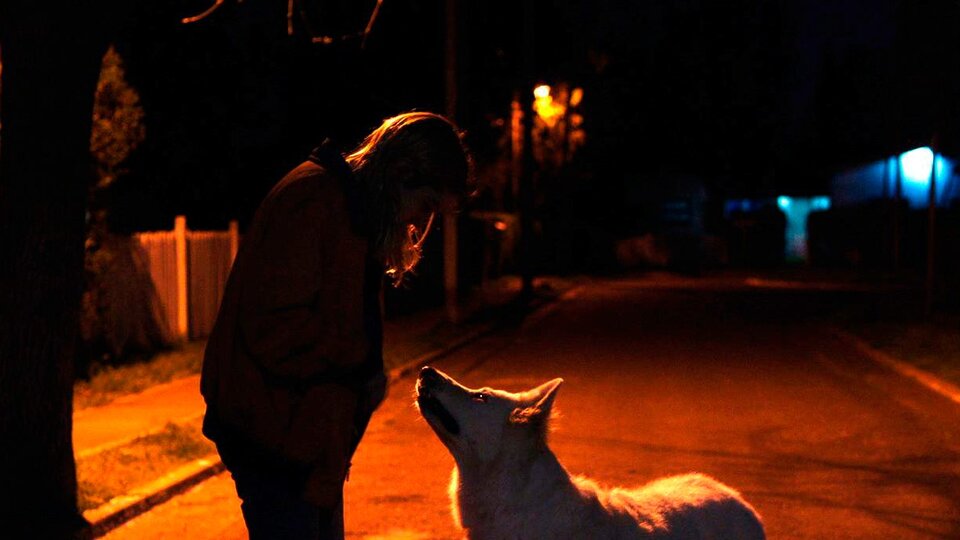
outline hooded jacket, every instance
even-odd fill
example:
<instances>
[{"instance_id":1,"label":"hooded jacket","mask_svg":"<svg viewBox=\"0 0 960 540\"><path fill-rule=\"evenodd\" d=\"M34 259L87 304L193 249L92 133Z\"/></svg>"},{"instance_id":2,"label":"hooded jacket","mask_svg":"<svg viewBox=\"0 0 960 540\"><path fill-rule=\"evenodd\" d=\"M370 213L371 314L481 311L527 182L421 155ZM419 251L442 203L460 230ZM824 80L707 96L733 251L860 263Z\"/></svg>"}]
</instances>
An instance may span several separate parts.
<instances>
[{"instance_id":1,"label":"hooded jacket","mask_svg":"<svg viewBox=\"0 0 960 540\"><path fill-rule=\"evenodd\" d=\"M218 317L206 346L200 387L207 406L203 433L215 442L229 469L232 464L273 464L293 478L305 499L323 507L338 503L353 450L374 407L383 399L382 386L378 396L364 395L368 380L383 379L381 307L382 266L372 258L362 198L349 167L339 154L323 146L281 180L262 202L243 240L226 285Z\"/></svg>"}]
</instances>

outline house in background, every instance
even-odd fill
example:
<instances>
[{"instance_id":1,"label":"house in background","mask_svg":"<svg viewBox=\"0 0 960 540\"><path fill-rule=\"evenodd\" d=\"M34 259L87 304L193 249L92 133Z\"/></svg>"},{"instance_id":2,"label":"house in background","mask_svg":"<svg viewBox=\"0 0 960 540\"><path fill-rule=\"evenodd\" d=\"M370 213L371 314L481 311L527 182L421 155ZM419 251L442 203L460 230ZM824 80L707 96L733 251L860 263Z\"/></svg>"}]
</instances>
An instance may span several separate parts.
<instances>
[{"instance_id":1,"label":"house in background","mask_svg":"<svg viewBox=\"0 0 960 540\"><path fill-rule=\"evenodd\" d=\"M928 147L922 147L846 170L833 176L828 194L800 197L788 195L761 198L729 199L724 201L724 216L731 228L728 240L733 260L751 261L749 251L762 244L756 239L774 234L771 217L778 210L782 213L783 257L787 262L812 262L820 264L882 264L901 255L886 252L905 249L896 242L909 243L910 257L920 248L920 238L925 219L921 214L929 205L931 184L935 185L935 203L938 208L955 208L960 200L960 171L955 160L934 152Z\"/></svg>"},{"instance_id":2,"label":"house in background","mask_svg":"<svg viewBox=\"0 0 960 540\"><path fill-rule=\"evenodd\" d=\"M884 159L848 170L835 176L831 184L832 203L837 207L856 206L880 200L904 199L911 210L928 207L933 164L936 160L935 178L936 190L935 200L938 207L949 207L960 197L960 181L954 160L940 154L935 155L929 147L921 147Z\"/></svg>"},{"instance_id":3,"label":"house in background","mask_svg":"<svg viewBox=\"0 0 960 540\"><path fill-rule=\"evenodd\" d=\"M814 264L887 270L919 269L925 265L927 246L929 242L927 209L932 201L939 210L934 232L942 265L948 263L957 248L960 192L960 177L953 158L937 154L929 147L921 147L843 171L834 176L831 183L832 210L811 215L808 225L811 259Z\"/></svg>"},{"instance_id":4,"label":"house in background","mask_svg":"<svg viewBox=\"0 0 960 540\"><path fill-rule=\"evenodd\" d=\"M925 230L931 185L935 185L935 203L943 211L942 224L945 246L953 246L950 233L960 204L960 168L955 160L922 147L834 174L827 193L786 194L722 199L723 228L714 235L707 231L705 211L712 204L704 183L696 177L679 177L641 182L627 198L635 203L637 216L646 216L644 227L618 245L618 258L627 266L641 263L647 266L677 267L694 260L706 265L726 264L745 267L768 267L788 263L811 263L816 265L891 268L907 263L912 265L921 260L926 240Z\"/></svg>"},{"instance_id":5,"label":"house in background","mask_svg":"<svg viewBox=\"0 0 960 540\"><path fill-rule=\"evenodd\" d=\"M831 206L831 198L825 195L809 196L780 195L776 197L745 199L729 199L724 202L724 218L728 221L730 231L727 236L733 261L752 265L760 255L768 265L785 261L790 262L806 262L808 257L807 219L812 212L828 210ZM764 253L756 253L759 246Z\"/></svg>"}]
</instances>

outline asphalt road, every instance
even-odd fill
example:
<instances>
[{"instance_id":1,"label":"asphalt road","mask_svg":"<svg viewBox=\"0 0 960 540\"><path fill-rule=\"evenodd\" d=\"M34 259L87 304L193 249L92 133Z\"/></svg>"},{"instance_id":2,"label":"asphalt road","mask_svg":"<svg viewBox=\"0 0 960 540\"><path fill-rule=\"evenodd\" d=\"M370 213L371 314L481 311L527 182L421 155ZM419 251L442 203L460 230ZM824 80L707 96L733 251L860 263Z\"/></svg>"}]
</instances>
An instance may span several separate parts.
<instances>
[{"instance_id":1,"label":"asphalt road","mask_svg":"<svg viewBox=\"0 0 960 540\"><path fill-rule=\"evenodd\" d=\"M664 283L638 279L591 283L521 326L480 341L435 364L465 384L520 390L558 376L565 378L557 403L562 415L551 437L552 447L569 470L611 485L638 485L664 475L694 471L705 472L737 488L761 512L771 539L960 539L960 406L874 364L825 330L819 316L835 302L850 298L842 292L752 288L704 281ZM459 539L451 520L445 491L453 461L413 408L413 378L399 382L376 415L356 458L346 493L348 538ZM220 477L130 523L113 537L242 538L242 525L228 477ZM191 532L184 508L222 522L209 527L218 533Z\"/></svg>"}]
</instances>

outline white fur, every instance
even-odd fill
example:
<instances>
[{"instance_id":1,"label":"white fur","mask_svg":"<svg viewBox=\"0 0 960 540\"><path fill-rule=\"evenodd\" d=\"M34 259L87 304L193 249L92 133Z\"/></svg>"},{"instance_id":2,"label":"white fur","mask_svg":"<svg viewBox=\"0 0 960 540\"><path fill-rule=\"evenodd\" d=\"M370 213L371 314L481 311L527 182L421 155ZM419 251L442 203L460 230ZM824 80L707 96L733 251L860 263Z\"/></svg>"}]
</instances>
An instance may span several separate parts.
<instances>
[{"instance_id":1,"label":"white fur","mask_svg":"<svg viewBox=\"0 0 960 540\"><path fill-rule=\"evenodd\" d=\"M514 394L497 390L466 388L442 373L436 372L429 383L423 375L417 385L421 412L456 460L449 490L455 520L470 540L543 539L639 539L758 540L766 537L758 514L735 490L705 475L691 474L663 478L636 489L605 489L585 477L571 477L546 444L547 425L560 378L523 393ZM456 436L445 429L437 415L423 405L423 395L437 399L456 420L461 430Z\"/></svg>"}]
</instances>

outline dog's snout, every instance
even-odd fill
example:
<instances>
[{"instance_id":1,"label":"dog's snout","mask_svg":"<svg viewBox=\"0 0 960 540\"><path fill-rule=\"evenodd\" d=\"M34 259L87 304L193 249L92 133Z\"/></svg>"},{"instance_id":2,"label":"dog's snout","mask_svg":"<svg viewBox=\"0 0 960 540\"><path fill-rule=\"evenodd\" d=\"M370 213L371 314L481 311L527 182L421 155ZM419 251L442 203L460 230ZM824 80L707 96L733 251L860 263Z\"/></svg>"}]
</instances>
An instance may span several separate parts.
<instances>
[{"instance_id":1,"label":"dog's snout","mask_svg":"<svg viewBox=\"0 0 960 540\"><path fill-rule=\"evenodd\" d=\"M429 366L426 366L421 369L419 378L422 383L427 384L431 384L438 383L442 380L442 376L433 368Z\"/></svg>"}]
</instances>

